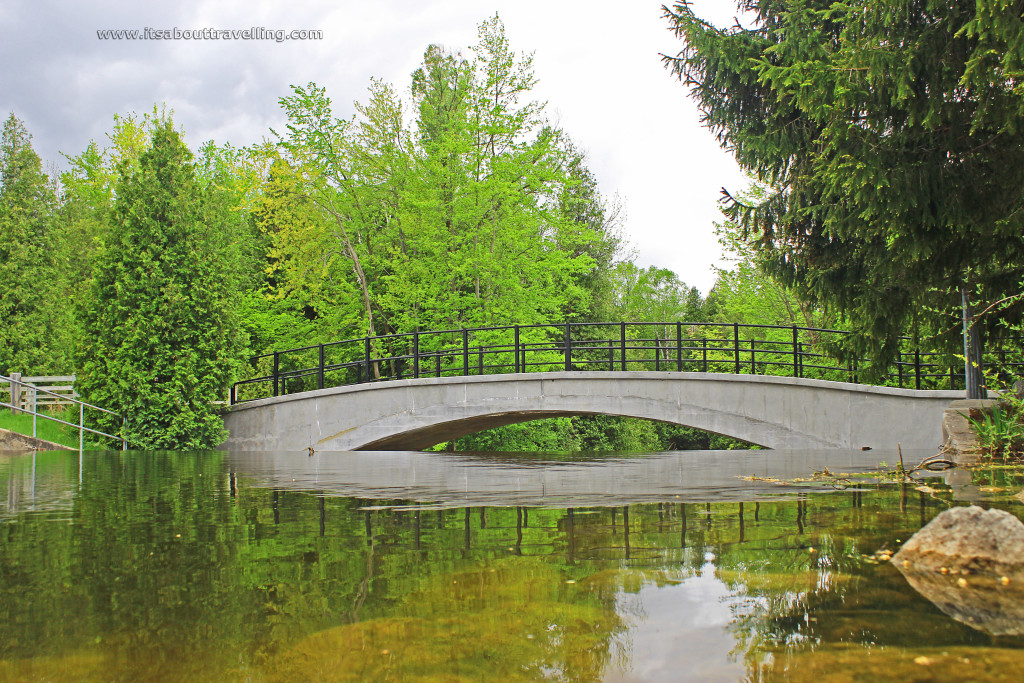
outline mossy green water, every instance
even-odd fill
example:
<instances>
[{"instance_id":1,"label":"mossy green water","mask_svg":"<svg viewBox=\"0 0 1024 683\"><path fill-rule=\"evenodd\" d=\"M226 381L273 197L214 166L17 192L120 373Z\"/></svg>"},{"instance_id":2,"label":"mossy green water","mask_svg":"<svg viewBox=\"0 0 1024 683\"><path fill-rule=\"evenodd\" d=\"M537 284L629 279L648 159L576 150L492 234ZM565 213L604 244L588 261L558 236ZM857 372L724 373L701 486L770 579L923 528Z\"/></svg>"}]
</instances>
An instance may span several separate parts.
<instances>
[{"instance_id":1,"label":"mossy green water","mask_svg":"<svg viewBox=\"0 0 1024 683\"><path fill-rule=\"evenodd\" d=\"M0 460L0 597L0 680L187 681L393 680L412 681L553 680L883 680L999 680L1024 662L1024 640L990 635L953 620L917 592L875 551L894 548L955 499L949 489L932 481L933 494L884 486L758 502L652 503L589 509L499 507L449 508L332 496L329 491L274 491L230 467L223 453L85 453L80 466L77 454L52 453Z\"/></svg>"}]
</instances>

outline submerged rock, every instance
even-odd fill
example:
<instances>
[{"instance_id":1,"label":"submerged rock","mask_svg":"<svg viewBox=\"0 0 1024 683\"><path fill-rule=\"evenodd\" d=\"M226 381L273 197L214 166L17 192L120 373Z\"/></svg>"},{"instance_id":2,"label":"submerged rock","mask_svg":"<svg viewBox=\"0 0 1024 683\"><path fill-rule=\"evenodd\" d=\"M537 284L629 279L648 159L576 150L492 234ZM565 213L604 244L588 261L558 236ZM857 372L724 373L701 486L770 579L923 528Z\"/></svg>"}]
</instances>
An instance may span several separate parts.
<instances>
[{"instance_id":1,"label":"submerged rock","mask_svg":"<svg viewBox=\"0 0 1024 683\"><path fill-rule=\"evenodd\" d=\"M912 537L891 560L912 587L949 616L976 629L995 635L1024 635L1024 524L1011 514L998 510L987 510L972 505L944 511Z\"/></svg>"},{"instance_id":2,"label":"submerged rock","mask_svg":"<svg viewBox=\"0 0 1024 683\"><path fill-rule=\"evenodd\" d=\"M998 579L988 576L956 577L932 573L919 573L897 566L912 588L932 603L945 614L956 620L980 631L996 636L1010 635L1017 636L1024 635L1024 572L1014 573L1012 578L1003 576Z\"/></svg>"}]
</instances>

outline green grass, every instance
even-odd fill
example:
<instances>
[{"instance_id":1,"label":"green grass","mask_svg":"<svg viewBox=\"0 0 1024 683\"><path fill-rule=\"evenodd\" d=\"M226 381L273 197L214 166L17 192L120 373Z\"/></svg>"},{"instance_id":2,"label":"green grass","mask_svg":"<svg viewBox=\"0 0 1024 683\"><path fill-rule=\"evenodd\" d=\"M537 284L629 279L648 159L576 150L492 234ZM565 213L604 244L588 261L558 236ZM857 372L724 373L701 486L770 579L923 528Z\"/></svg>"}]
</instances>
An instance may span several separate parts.
<instances>
[{"instance_id":1,"label":"green grass","mask_svg":"<svg viewBox=\"0 0 1024 683\"><path fill-rule=\"evenodd\" d=\"M36 437L76 449L79 447L79 436L77 428L69 426L43 418L43 414L74 423L78 422L78 414L77 410L67 408L62 411L42 411L36 422ZM33 418L31 414L20 413L12 416L10 409L4 408L0 410L0 427L21 434L31 436L33 432ZM105 450L109 448L93 440L87 432L85 435L84 448L88 450Z\"/></svg>"}]
</instances>

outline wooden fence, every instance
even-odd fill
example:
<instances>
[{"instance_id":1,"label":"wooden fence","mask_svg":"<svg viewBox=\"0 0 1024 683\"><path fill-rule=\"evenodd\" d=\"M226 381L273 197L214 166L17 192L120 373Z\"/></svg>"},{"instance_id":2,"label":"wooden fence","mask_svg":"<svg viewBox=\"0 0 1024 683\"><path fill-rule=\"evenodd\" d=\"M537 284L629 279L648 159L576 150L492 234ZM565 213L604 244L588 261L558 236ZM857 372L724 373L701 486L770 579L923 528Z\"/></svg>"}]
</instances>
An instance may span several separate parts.
<instances>
[{"instance_id":1,"label":"wooden fence","mask_svg":"<svg viewBox=\"0 0 1024 683\"><path fill-rule=\"evenodd\" d=\"M64 400L78 397L73 388L75 376L29 376L23 377L17 373L13 373L10 378L16 382L0 381L0 402L25 410L31 410L33 403L33 391L30 387L34 386L60 396L54 396L40 392L35 398L37 408L72 405L71 400Z\"/></svg>"}]
</instances>

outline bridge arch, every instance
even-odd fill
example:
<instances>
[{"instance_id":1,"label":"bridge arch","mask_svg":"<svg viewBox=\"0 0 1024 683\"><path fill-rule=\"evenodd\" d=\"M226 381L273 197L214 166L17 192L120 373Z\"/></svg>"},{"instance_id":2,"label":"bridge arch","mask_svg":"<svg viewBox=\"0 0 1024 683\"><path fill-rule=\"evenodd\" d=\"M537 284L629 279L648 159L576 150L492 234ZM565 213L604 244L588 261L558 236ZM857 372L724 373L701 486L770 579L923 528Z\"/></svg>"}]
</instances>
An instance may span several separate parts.
<instances>
[{"instance_id":1,"label":"bridge arch","mask_svg":"<svg viewBox=\"0 0 1024 683\"><path fill-rule=\"evenodd\" d=\"M697 428L769 447L802 449L882 447L933 448L941 442L941 414L950 401L961 398L964 392L914 390L788 377L679 372L606 371L534 373L411 379L331 388L251 401L231 407L224 418L231 437L221 447L232 450L417 450L455 437L493 427L547 417L587 414L608 414L661 421Z\"/></svg>"}]
</instances>

